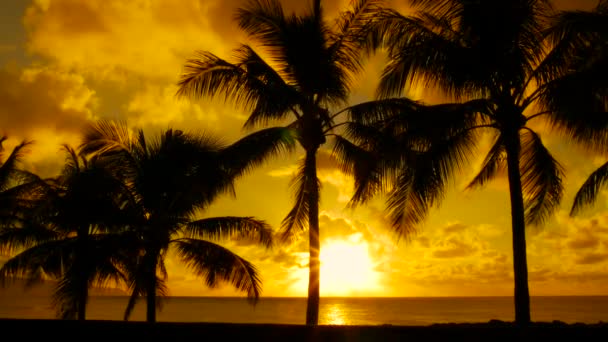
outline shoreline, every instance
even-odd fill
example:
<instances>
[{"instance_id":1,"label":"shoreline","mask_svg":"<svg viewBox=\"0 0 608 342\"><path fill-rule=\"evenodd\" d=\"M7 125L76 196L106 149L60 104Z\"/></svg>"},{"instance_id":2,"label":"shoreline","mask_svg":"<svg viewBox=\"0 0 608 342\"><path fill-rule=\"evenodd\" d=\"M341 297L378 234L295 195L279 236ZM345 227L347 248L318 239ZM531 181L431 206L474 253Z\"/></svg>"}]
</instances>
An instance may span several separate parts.
<instances>
[{"instance_id":1,"label":"shoreline","mask_svg":"<svg viewBox=\"0 0 608 342\"><path fill-rule=\"evenodd\" d=\"M106 321L96 320L79 322L52 319L22 319L0 318L0 328L4 336L17 336L21 339L40 338L67 341L110 339L125 340L129 339L146 340L170 339L176 341L180 338L197 339L221 338L227 340L270 341L285 341L293 342L306 341L400 341L411 339L425 341L450 341L454 340L471 341L534 341L580 339L608 340L608 323L599 322L594 324L551 322L536 322L526 327L518 327L511 322L495 321L484 323L443 323L426 326L368 325L324 325L314 326L281 324L160 322L152 324L139 321Z\"/></svg>"}]
</instances>

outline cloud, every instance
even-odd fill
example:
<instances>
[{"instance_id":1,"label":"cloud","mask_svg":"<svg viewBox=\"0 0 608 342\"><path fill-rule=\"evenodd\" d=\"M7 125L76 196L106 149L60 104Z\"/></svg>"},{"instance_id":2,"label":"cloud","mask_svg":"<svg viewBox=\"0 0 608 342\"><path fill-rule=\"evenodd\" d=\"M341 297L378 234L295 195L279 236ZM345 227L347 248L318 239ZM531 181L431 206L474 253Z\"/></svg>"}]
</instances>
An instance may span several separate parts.
<instances>
[{"instance_id":1,"label":"cloud","mask_svg":"<svg viewBox=\"0 0 608 342\"><path fill-rule=\"evenodd\" d=\"M293 164L295 165L286 166L271 170L267 173L269 176L282 178L283 177L292 177L296 175L298 169L297 165Z\"/></svg>"},{"instance_id":2,"label":"cloud","mask_svg":"<svg viewBox=\"0 0 608 342\"><path fill-rule=\"evenodd\" d=\"M454 233L458 233L464 231L467 227L467 226L461 223L453 223L455 224L450 224L446 226L443 228L443 232L447 234Z\"/></svg>"},{"instance_id":3,"label":"cloud","mask_svg":"<svg viewBox=\"0 0 608 342\"><path fill-rule=\"evenodd\" d=\"M209 1L187 0L182 1L162 0L92 0L88 1L72 0L46 0L34 2L27 10L24 19L28 35L28 52L47 57L66 67L74 68L101 79L125 79L130 74L147 77L176 78L186 58L192 55L194 50L200 49L223 53L228 50L222 47L235 45L230 36L219 36L210 24L210 9L217 7L222 1ZM232 21L224 19L225 25L233 25Z\"/></svg>"},{"instance_id":4,"label":"cloud","mask_svg":"<svg viewBox=\"0 0 608 342\"><path fill-rule=\"evenodd\" d=\"M598 246L599 242L593 235L589 234L585 234L584 236L579 237L575 237L569 241L568 240L567 246L572 249L583 249L594 248Z\"/></svg>"},{"instance_id":5,"label":"cloud","mask_svg":"<svg viewBox=\"0 0 608 342\"><path fill-rule=\"evenodd\" d=\"M353 192L353 179L340 170L336 160L333 157L329 151L320 148L317 153L317 176L322 185L331 185L338 191L337 198L338 202L343 203L347 203L351 199ZM296 164L281 167L268 171L267 174L272 177L282 178L285 177L294 177L299 170L299 166L303 160L300 157L300 161Z\"/></svg>"},{"instance_id":6,"label":"cloud","mask_svg":"<svg viewBox=\"0 0 608 342\"><path fill-rule=\"evenodd\" d=\"M294 267L302 267L306 265L302 265L302 264L299 256L288 252L284 250L281 250L272 256L272 261L278 264L283 267L289 268Z\"/></svg>"},{"instance_id":7,"label":"cloud","mask_svg":"<svg viewBox=\"0 0 608 342\"><path fill-rule=\"evenodd\" d=\"M0 54L6 53L8 52L12 52L17 50L17 46L13 44L0 44Z\"/></svg>"},{"instance_id":8,"label":"cloud","mask_svg":"<svg viewBox=\"0 0 608 342\"><path fill-rule=\"evenodd\" d=\"M129 1L119 0L37 0L26 11L24 21L28 34L28 52L48 57L61 65L80 70L102 79L127 79L131 73L139 76L175 79L186 59L192 56L195 50L208 50L224 58L229 58L232 51L245 37L233 19L236 9L245 5L246 0L133 0ZM308 1L291 0L282 2L287 13L309 9ZM327 16L332 17L349 2L343 0L326 2L324 6Z\"/></svg>"},{"instance_id":9,"label":"cloud","mask_svg":"<svg viewBox=\"0 0 608 342\"><path fill-rule=\"evenodd\" d=\"M442 242L442 246L436 249L432 252L432 256L436 258L447 258L464 257L469 256L476 252L477 248L473 245L460 240L456 238L452 238L444 242Z\"/></svg>"},{"instance_id":10,"label":"cloud","mask_svg":"<svg viewBox=\"0 0 608 342\"><path fill-rule=\"evenodd\" d=\"M95 118L94 111L99 101L94 90L89 88L84 78L77 74L50 67L30 67L22 70L0 69L0 134L6 134L9 138L4 147L10 149L23 140L34 141L33 145L28 148L29 152L23 160L27 168L43 176L53 176L59 169L65 156L59 151L62 144L78 145L81 132L86 124Z\"/></svg>"},{"instance_id":11,"label":"cloud","mask_svg":"<svg viewBox=\"0 0 608 342\"><path fill-rule=\"evenodd\" d=\"M47 67L31 67L18 72L5 69L0 70L0 127L11 136L36 138L31 136L32 131L42 128L62 132L79 132L86 122L94 117L92 110L96 107L97 98L94 91L87 87L84 78L74 73L70 73Z\"/></svg>"},{"instance_id":12,"label":"cloud","mask_svg":"<svg viewBox=\"0 0 608 342\"><path fill-rule=\"evenodd\" d=\"M594 264L601 263L607 260L608 260L608 253L589 253L587 254L575 259L575 263L583 265Z\"/></svg>"},{"instance_id":13,"label":"cloud","mask_svg":"<svg viewBox=\"0 0 608 342\"><path fill-rule=\"evenodd\" d=\"M226 113L220 113L215 107L210 105L205 107L202 104L186 100L176 98L177 85L160 86L152 84L147 86L142 90L136 92L127 105L127 110L126 114L131 124L140 127L160 127L164 128L173 126L186 127L203 127L217 131L221 115L224 121L230 117L230 112Z\"/></svg>"}]
</instances>

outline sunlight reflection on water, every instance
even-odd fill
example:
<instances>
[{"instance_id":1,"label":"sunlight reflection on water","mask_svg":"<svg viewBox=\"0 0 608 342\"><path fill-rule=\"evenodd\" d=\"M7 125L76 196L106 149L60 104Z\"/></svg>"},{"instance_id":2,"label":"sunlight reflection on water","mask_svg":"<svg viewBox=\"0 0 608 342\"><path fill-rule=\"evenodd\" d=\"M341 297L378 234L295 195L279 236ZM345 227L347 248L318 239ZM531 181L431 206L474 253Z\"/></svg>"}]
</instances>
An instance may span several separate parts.
<instances>
[{"instance_id":1,"label":"sunlight reflection on water","mask_svg":"<svg viewBox=\"0 0 608 342\"><path fill-rule=\"evenodd\" d=\"M322 312L320 323L322 324L337 325L342 325L351 324L347 314L347 310L340 304L333 304L331 305L327 305Z\"/></svg>"}]
</instances>

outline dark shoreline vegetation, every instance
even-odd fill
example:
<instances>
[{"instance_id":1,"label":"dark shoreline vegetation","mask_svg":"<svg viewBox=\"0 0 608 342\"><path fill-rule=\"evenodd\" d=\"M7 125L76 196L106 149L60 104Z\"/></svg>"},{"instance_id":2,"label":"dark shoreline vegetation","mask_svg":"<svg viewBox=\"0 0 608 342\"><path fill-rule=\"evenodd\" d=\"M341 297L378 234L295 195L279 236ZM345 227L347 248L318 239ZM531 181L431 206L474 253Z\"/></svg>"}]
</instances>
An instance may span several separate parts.
<instances>
[{"instance_id":1,"label":"dark shoreline vegetation","mask_svg":"<svg viewBox=\"0 0 608 342\"><path fill-rule=\"evenodd\" d=\"M81 321L0 319L0 328L6 336L19 336L26 340L37 338L58 339L64 341L101 340L126 340L131 339L146 340L169 339L206 339L219 338L231 341L235 340L262 341L330 341L335 342L346 341L403 341L407 340L424 341L566 341L597 341L608 338L608 323L586 324L566 324L558 321L533 323L527 327L521 327L513 323L498 321L491 321L486 323L438 324L426 326L395 326L387 325L369 326L293 325L271 324L196 323L175 323L159 322L152 324L145 322L98 321Z\"/></svg>"},{"instance_id":2,"label":"dark shoreline vegetation","mask_svg":"<svg viewBox=\"0 0 608 342\"><path fill-rule=\"evenodd\" d=\"M348 207L355 208L383 196L387 221L397 237L410 238L432 208L438 207L458 172L472 163L477 145L486 136L492 144L478 172L466 189L480 188L503 172L508 178L512 240L515 322L522 327L531 323L526 236L526 226L540 226L551 218L563 199L565 171L548 149L534 123L542 119L555 134L589 150L605 152L608 141L608 0L602 0L590 11L556 11L549 0L410 0L413 11L405 16L377 0L355 0L331 22L319 0L311 0L306 11L288 14L279 0L249 0L235 12L234 20L252 44L236 46L231 61L204 50L185 62L176 97L196 100L218 98L239 106L249 116L243 126L254 132L228 145L213 135L169 128L154 136L122 123L100 120L85 128L80 146L65 146L65 165L56 177L45 179L19 167L30 142L24 141L7 154L0 155L0 254L12 256L0 269L0 283L23 277L33 282L51 278L56 281L52 301L59 318L85 320L90 287L114 284L130 291L123 318L127 321L137 301L144 298L147 322L155 322L159 298L168 293L165 258L170 251L209 288L228 282L255 304L262 291L261 275L253 264L219 244L227 239L242 239L247 244L269 249L307 232L309 247L306 325L318 325L320 293L320 226L321 183L317 175L319 151L331 152L341 172L354 178L354 190ZM302 155L293 181L293 205L276 232L262 217L206 217L204 213L219 196L235 194L235 182L267 161L301 151ZM365 59L380 50L388 57L373 101L350 104L355 78L363 72ZM371 337L376 332L392 338L404 331L458 333L439 326L427 328L342 328L286 327L283 333L323 339L335 332ZM571 215L594 202L608 178L608 162L591 174L575 196ZM556 335L561 332L533 324L528 331L493 324L471 326L470 333L489 325L491 333ZM425 87L442 96L439 105L406 97L414 87ZM179 327L229 330L230 325L161 325L150 331L172 332ZM80 326L101 330L107 327L135 327L130 333L149 325L91 322ZM254 334L273 334L262 327L238 325ZM14 321L16 326L27 323L46 325L46 321ZM76 324L61 322L54 327Z\"/></svg>"}]
</instances>

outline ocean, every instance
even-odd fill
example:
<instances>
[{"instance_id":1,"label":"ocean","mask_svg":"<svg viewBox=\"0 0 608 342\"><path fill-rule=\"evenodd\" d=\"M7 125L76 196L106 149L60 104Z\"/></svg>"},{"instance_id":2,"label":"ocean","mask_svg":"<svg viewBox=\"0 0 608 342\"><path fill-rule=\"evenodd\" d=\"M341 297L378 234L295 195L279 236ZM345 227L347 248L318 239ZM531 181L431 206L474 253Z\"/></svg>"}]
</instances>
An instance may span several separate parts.
<instances>
[{"instance_id":1,"label":"ocean","mask_svg":"<svg viewBox=\"0 0 608 342\"><path fill-rule=\"evenodd\" d=\"M512 321L514 316L512 297L449 297L447 298L321 298L319 324L348 325L426 325L437 323L486 322L493 319ZM213 322L302 324L305 318L306 298L261 298L255 307L242 298L210 297L170 297L164 300L164 304L158 316L158 321L177 322ZM608 296L596 296L580 297L532 297L531 302L532 320L547 322L557 320L569 323L595 323L608 320ZM0 300L0 318L54 318L54 312L48 297L34 295L13 300L6 296ZM87 313L88 319L101 320L121 320L127 297L121 296L97 296L91 298ZM130 320L145 320L145 302L140 300Z\"/></svg>"}]
</instances>

